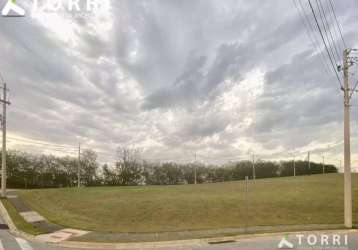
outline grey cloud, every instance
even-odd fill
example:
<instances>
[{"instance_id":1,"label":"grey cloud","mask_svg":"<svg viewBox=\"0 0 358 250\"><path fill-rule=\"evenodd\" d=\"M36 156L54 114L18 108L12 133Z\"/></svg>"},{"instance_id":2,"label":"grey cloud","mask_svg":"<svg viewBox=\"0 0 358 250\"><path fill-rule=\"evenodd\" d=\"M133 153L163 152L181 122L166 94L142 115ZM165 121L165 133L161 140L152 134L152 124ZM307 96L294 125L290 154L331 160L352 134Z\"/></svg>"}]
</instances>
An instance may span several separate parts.
<instances>
[{"instance_id":1,"label":"grey cloud","mask_svg":"<svg viewBox=\"0 0 358 250\"><path fill-rule=\"evenodd\" d=\"M0 53L0 70L10 85L13 103L9 110L9 130L23 136L56 143L73 144L80 140L107 152L119 145L140 145L144 141L154 141L160 145L148 146L147 153L154 157L164 157L169 154L179 156L194 149L206 154L215 154L222 156L246 154L246 148L237 148L237 142L246 141L260 145L264 149L282 148L286 150L303 147L314 141L322 142L339 141L341 134L342 97L334 76L325 74L318 56L314 54L299 17L291 2L286 0L268 1L207 0L197 1L156 0L152 1L113 0L113 29L107 34L110 40L103 39L101 32L91 25L91 20L82 21L74 20L79 44L75 51L36 21L29 18L0 19L0 42L4 48ZM250 89L251 86L241 86L239 82L255 69L261 69L265 74L263 93L255 98L249 106L236 96L231 97L237 107L226 109L222 108L221 97L232 90L225 81L231 82L235 86ZM344 34L349 44L357 44L356 20L358 4L352 0L336 5L338 16L344 24ZM354 126L358 120L356 112L352 108L352 122ZM251 127L245 127L248 118L253 118ZM352 138L358 137L353 130Z\"/></svg>"},{"instance_id":2,"label":"grey cloud","mask_svg":"<svg viewBox=\"0 0 358 250\"><path fill-rule=\"evenodd\" d=\"M257 26L250 27L250 22L253 22L251 13L249 12L254 10L250 8L245 12L241 12L235 13L231 19L219 29L224 30L223 27L228 28L227 33L234 34L229 41L222 42L212 30L208 35L212 35L211 39L215 41L214 46L210 51L201 50L200 48L194 48L196 53L200 54L207 59L204 71L197 72L193 73L200 76L193 85L191 77L184 79L182 76L183 85L192 86L185 88L175 87L177 80L168 81L166 86L163 87L151 94L147 97L145 108L169 108L173 106L181 106L188 107L197 99L214 99L216 95L221 94L217 90L218 86L226 80L237 81L241 79L242 74L248 71L257 64L263 64L257 60L271 62L272 56L276 49L295 39L303 30L298 28L301 23L298 18L290 19L289 21L279 25L265 26ZM264 5L268 12L273 8L269 5ZM173 96L186 96L183 98L173 98ZM189 60L193 60L191 56L189 54ZM239 29L233 29L236 25ZM249 24L244 27L243 23ZM263 19L269 18L266 15ZM224 31L219 31L220 35ZM244 42L239 40L244 38ZM186 85L184 81L188 81Z\"/></svg>"},{"instance_id":3,"label":"grey cloud","mask_svg":"<svg viewBox=\"0 0 358 250\"><path fill-rule=\"evenodd\" d=\"M46 80L50 82L63 84L72 83L75 81L75 74L73 70L73 64L69 62L69 58L65 51L61 49L62 44L54 40L47 35L45 29L36 24L37 23L28 18L24 19L20 18L8 19L3 18L1 21L1 27L0 31L2 39L1 44L8 47L7 51L3 51L3 56L7 59L5 63L2 64L2 68L15 73L20 76L31 78L33 82Z\"/></svg>"},{"instance_id":4,"label":"grey cloud","mask_svg":"<svg viewBox=\"0 0 358 250\"><path fill-rule=\"evenodd\" d=\"M312 140L324 126L336 126L337 122L341 120L342 110L342 97L337 80L333 74L327 77L322 77L322 72L326 72L320 67L316 67L321 63L317 54L312 56L312 51L308 50L293 57L290 63L281 66L275 70L266 74L266 81L264 94L258 99L257 106L258 113L256 117L254 125L250 128L249 133L255 138L262 143L271 145L279 143L285 147L299 146ZM278 139L268 139L275 134L281 135ZM290 135L288 140L281 137L283 135ZM301 128L304 132L297 130L294 128Z\"/></svg>"}]
</instances>

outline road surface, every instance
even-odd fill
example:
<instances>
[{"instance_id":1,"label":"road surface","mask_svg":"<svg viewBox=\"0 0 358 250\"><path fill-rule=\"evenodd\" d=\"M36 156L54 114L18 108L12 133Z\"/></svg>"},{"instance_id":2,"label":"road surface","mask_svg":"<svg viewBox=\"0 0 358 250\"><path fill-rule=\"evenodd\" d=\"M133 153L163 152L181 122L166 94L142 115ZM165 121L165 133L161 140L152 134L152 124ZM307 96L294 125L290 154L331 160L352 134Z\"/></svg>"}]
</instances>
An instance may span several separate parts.
<instances>
[{"instance_id":1,"label":"road surface","mask_svg":"<svg viewBox=\"0 0 358 250\"><path fill-rule=\"evenodd\" d=\"M300 236L293 234L289 235L287 239L288 243L293 245L293 249L309 250L313 249L322 250L328 249L333 250L354 250L358 249L358 232L350 232L346 237L344 233L332 233L323 236L323 245L321 245L322 235L312 233L312 235L307 234ZM184 250L243 250L268 250L279 249L278 246L283 237L279 236L266 236L262 237L256 237L241 239L235 242L216 242L216 244L208 244L185 246L180 247L176 246L170 247L157 247L156 250L173 250L177 249ZM15 237L6 229L0 229L0 250L77 250L79 249L66 248L50 245L44 243L32 242L19 238ZM4 224L3 220L0 217L0 225ZM281 245L287 249L288 249L286 244ZM299 238L301 238L301 245L299 245ZM313 243L316 241L315 245L308 245ZM345 243L349 243L346 246Z\"/></svg>"}]
</instances>

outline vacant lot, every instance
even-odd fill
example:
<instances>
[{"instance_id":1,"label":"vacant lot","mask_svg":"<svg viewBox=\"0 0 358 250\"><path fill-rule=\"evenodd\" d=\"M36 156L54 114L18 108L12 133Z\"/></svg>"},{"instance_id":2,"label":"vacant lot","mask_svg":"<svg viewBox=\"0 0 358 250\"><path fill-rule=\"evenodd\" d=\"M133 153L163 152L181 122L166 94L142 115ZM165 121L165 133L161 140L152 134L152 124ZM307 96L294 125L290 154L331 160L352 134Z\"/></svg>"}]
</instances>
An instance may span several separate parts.
<instances>
[{"instance_id":1,"label":"vacant lot","mask_svg":"<svg viewBox=\"0 0 358 250\"><path fill-rule=\"evenodd\" d=\"M337 174L306 176L285 178L263 179L249 182L248 209L245 202L244 181L212 184L176 186L110 187L71 189L31 190L20 192L20 196L35 210L39 212L53 222L63 226L104 232L153 232L243 227L247 222L249 226L268 225L311 224L343 224L343 175ZM353 175L353 206L354 222L358 224L358 175Z\"/></svg>"}]
</instances>

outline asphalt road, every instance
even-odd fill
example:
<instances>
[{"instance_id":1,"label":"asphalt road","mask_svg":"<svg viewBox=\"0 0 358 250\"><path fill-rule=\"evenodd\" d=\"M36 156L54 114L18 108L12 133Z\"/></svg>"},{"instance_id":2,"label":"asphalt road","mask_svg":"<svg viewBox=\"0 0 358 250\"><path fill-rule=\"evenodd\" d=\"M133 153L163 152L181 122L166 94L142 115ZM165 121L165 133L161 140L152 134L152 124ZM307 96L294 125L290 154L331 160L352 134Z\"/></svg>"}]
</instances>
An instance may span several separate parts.
<instances>
[{"instance_id":1,"label":"asphalt road","mask_svg":"<svg viewBox=\"0 0 358 250\"><path fill-rule=\"evenodd\" d=\"M343 232L335 233L330 232L321 236L322 232L318 234L314 233L300 235L292 234L287 237L288 244L294 245L292 249L311 250L354 250L358 249L358 232L351 232L347 234ZM185 250L245 250L268 250L279 249L278 246L284 235L280 236L272 236L256 237L241 239L234 242L216 242L216 244L209 244L207 243L199 245L165 247L157 247L152 249L161 250L172 250L176 249ZM0 250L77 250L79 249L66 248L35 242L30 242L21 238L17 238L10 234L7 229L0 229ZM284 249L289 249L287 245L283 245ZM4 224L1 218L0 219L0 224Z\"/></svg>"}]
</instances>

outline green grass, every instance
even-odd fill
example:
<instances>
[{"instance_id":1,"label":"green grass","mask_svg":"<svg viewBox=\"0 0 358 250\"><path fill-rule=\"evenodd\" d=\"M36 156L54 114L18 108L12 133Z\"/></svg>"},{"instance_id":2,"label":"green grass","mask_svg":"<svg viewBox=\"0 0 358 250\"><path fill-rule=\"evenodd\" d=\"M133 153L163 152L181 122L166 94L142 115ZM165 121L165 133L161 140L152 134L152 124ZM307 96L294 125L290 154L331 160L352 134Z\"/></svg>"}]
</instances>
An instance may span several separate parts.
<instances>
[{"instance_id":1,"label":"green grass","mask_svg":"<svg viewBox=\"0 0 358 250\"><path fill-rule=\"evenodd\" d=\"M37 235L44 233L44 232L30 224L25 221L18 213L11 203L6 199L1 199L2 204L3 204L12 220L18 229L21 231L28 233L28 234Z\"/></svg>"},{"instance_id":2,"label":"green grass","mask_svg":"<svg viewBox=\"0 0 358 250\"><path fill-rule=\"evenodd\" d=\"M243 181L211 184L174 186L107 187L74 189L56 189L19 191L19 195L35 210L52 222L63 226L101 232L157 232L230 228L243 227L248 222L248 226L271 225L331 224L343 224L343 175L337 174L265 179L250 181L249 192L249 211L248 215L245 203L244 186ZM358 177L356 173L353 177L353 221L358 224Z\"/></svg>"}]
</instances>

